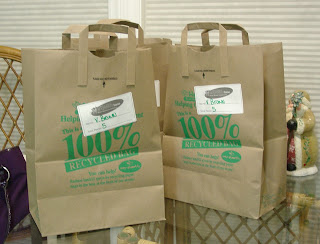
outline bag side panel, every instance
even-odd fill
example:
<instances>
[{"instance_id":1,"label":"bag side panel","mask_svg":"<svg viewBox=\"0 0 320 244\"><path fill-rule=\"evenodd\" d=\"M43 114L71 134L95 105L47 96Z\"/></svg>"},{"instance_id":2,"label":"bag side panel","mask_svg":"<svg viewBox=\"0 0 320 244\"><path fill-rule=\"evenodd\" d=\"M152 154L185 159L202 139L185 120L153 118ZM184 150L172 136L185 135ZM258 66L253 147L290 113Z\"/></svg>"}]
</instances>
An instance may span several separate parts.
<instances>
[{"instance_id":1,"label":"bag side panel","mask_svg":"<svg viewBox=\"0 0 320 244\"><path fill-rule=\"evenodd\" d=\"M265 146L264 159L264 163L262 175L263 180L261 200L261 209L260 215L264 214L272 209L285 199L286 195L286 168L287 146L286 112L285 99L284 69L283 64L283 52L281 43L273 43L261 45L264 57L264 80L265 102L264 146Z\"/></svg>"},{"instance_id":2,"label":"bag side panel","mask_svg":"<svg viewBox=\"0 0 320 244\"><path fill-rule=\"evenodd\" d=\"M30 212L35 222L41 231L40 218L38 210L37 193L36 171L35 168L35 118L34 120L35 112L35 95L36 97L35 90L36 68L38 64L37 59L36 50L28 49L22 49L22 62L23 76L24 116L25 139L27 170L28 192L29 202L29 206Z\"/></svg>"}]
</instances>

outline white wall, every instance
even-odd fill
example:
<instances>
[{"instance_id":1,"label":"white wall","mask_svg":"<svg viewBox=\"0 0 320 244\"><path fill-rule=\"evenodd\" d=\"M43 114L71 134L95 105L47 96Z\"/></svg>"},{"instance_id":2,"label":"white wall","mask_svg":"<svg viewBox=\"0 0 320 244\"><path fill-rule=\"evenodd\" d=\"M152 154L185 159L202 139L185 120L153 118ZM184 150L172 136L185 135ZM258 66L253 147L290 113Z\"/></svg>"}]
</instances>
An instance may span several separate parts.
<instances>
[{"instance_id":1,"label":"white wall","mask_svg":"<svg viewBox=\"0 0 320 244\"><path fill-rule=\"evenodd\" d=\"M39 48L61 48L61 34L70 24L83 24L96 23L99 19L108 18L108 0L50 0L0 0L0 45L15 47L20 49L24 47Z\"/></svg>"}]
</instances>

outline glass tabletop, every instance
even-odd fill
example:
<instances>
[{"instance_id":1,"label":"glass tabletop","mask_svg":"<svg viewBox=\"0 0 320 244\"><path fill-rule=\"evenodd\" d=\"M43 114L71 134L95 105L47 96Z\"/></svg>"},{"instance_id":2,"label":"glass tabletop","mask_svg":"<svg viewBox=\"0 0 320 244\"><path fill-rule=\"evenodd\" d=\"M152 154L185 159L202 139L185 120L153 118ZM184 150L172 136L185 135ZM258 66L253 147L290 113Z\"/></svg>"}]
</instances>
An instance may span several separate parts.
<instances>
[{"instance_id":1,"label":"glass tabletop","mask_svg":"<svg viewBox=\"0 0 320 244\"><path fill-rule=\"evenodd\" d=\"M138 237L161 244L166 243L166 244L211 243L320 243L320 174L303 177L287 177L287 199L274 209L257 220L246 218L231 214L194 205L166 199L166 221L149 223L132 226L135 230ZM47 238L42 238L36 226L29 215L9 236L5 243L15 244L34 243L60 243L117 244L117 235L122 231L123 227L57 236L51 236Z\"/></svg>"}]
</instances>

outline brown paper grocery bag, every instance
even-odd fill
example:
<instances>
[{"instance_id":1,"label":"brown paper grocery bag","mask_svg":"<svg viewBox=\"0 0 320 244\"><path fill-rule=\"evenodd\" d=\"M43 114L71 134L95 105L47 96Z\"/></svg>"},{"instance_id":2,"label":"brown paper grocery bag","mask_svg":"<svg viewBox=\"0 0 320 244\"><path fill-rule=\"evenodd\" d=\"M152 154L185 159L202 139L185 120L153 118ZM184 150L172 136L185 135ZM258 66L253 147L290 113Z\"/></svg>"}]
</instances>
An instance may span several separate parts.
<instances>
[{"instance_id":1,"label":"brown paper grocery bag","mask_svg":"<svg viewBox=\"0 0 320 244\"><path fill-rule=\"evenodd\" d=\"M264 151L266 147L274 148L272 143L266 145L264 135L265 128L264 111L265 104L264 61L263 48L259 46L246 45L236 46L227 46L227 37L226 30L222 25L215 23L194 23L186 26L181 35L181 44L172 48L170 58L168 74L163 145L163 151L165 186L165 196L174 199L243 216L254 218L261 216L262 196L265 189L264 185L267 177L266 161ZM198 102L195 98L195 87L220 86L220 91L227 94L234 85L241 86L243 110L228 112L226 108L222 114L198 114L197 108ZM187 35L189 31L199 29L208 30L219 29L219 46L200 47L194 46L187 46ZM282 170L281 162L283 154L286 150L283 138L280 139L281 143L277 144L274 167L272 171ZM228 104L226 97L212 98L213 90L209 90L204 94L208 95L206 102L211 105L212 112L220 104ZM274 206L283 195L283 189L278 189L277 193L268 196L268 206ZM275 132L277 136L285 131L285 127L281 128ZM283 107L278 98L279 106ZM279 84L280 89L284 84Z\"/></svg>"},{"instance_id":2,"label":"brown paper grocery bag","mask_svg":"<svg viewBox=\"0 0 320 244\"><path fill-rule=\"evenodd\" d=\"M152 54L152 59L154 74L154 80L156 92L157 101L157 105L158 115L159 119L160 131L163 131L164 111L165 106L166 86L168 64L168 60L169 50L172 44L171 40L164 38L144 38L144 32L139 24L122 19L103 19L98 21L98 23L103 24L113 24L129 26L138 30L137 46L140 47L151 48ZM113 50L126 50L127 46L128 38L119 38L115 35L109 35L110 39L108 41L108 36L99 34L95 34L93 40L89 44L90 50L101 49L109 47ZM63 49L73 49L77 47L77 42L78 42L76 38L71 39L71 36L67 33L77 33L81 27L81 26L69 29L71 27L64 31L63 40Z\"/></svg>"},{"instance_id":3,"label":"brown paper grocery bag","mask_svg":"<svg viewBox=\"0 0 320 244\"><path fill-rule=\"evenodd\" d=\"M285 119L284 120L285 110L285 91L284 78L283 55L282 43L269 43L260 45L263 53L264 77L264 159L263 161L264 165L262 175L263 182L261 191L261 197L260 216L272 209L285 199L286 195L286 163L286 152L285 150L287 137ZM249 36L247 31L242 26L235 24L222 24L222 26L228 30L242 31L242 41L243 45L249 45ZM202 32L202 42L204 46L210 45L209 40L208 30Z\"/></svg>"},{"instance_id":4,"label":"brown paper grocery bag","mask_svg":"<svg viewBox=\"0 0 320 244\"><path fill-rule=\"evenodd\" d=\"M77 232L155 221L164 219L164 194L162 158L154 88L151 50L136 48L134 31L130 28L122 26L97 24L88 26L80 33L79 50L45 50L23 49L22 54L24 78L25 121L28 182L30 202L30 211L43 236ZM114 97L128 92L132 93L133 100L137 121L84 138L78 115L77 105L88 103ZM98 57L88 51L88 32L103 31L128 34L128 51L114 52L114 56Z\"/></svg>"},{"instance_id":5,"label":"brown paper grocery bag","mask_svg":"<svg viewBox=\"0 0 320 244\"><path fill-rule=\"evenodd\" d=\"M163 131L164 115L166 92L167 75L169 51L172 44L172 40L165 38L144 38L144 32L140 25L126 20L104 19L97 22L102 24L106 23L106 24L110 23L129 26L138 29L137 46L142 47L151 48L155 83L156 89L157 102L159 122L161 132ZM118 50L125 50L127 46L127 38L110 38L110 48Z\"/></svg>"}]
</instances>

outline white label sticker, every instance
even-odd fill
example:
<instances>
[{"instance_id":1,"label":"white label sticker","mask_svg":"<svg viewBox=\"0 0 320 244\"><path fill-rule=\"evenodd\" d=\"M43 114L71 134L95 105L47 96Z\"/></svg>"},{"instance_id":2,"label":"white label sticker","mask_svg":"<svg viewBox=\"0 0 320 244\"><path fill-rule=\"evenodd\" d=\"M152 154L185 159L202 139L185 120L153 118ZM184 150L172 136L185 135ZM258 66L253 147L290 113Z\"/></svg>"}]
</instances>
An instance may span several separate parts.
<instances>
[{"instance_id":1,"label":"white label sticker","mask_svg":"<svg viewBox=\"0 0 320 244\"><path fill-rule=\"evenodd\" d=\"M132 94L133 93L129 92L118 96L77 106L79 116L84 136L89 136L118 127L124 125L135 122L137 121L136 116Z\"/></svg>"},{"instance_id":2,"label":"white label sticker","mask_svg":"<svg viewBox=\"0 0 320 244\"><path fill-rule=\"evenodd\" d=\"M154 80L155 88L156 101L157 107L160 107L160 80Z\"/></svg>"},{"instance_id":3,"label":"white label sticker","mask_svg":"<svg viewBox=\"0 0 320 244\"><path fill-rule=\"evenodd\" d=\"M194 88L196 104L197 111L198 115L203 115L226 114L243 114L243 101L241 84L226 84L224 85L217 85L199 86L195 86Z\"/></svg>"}]
</instances>

